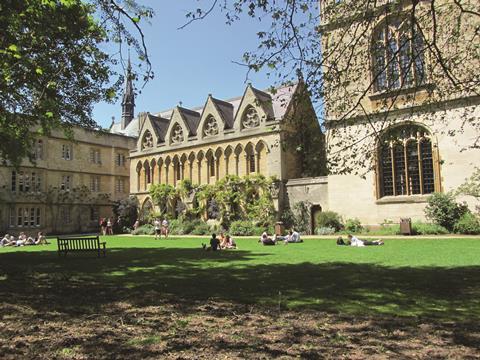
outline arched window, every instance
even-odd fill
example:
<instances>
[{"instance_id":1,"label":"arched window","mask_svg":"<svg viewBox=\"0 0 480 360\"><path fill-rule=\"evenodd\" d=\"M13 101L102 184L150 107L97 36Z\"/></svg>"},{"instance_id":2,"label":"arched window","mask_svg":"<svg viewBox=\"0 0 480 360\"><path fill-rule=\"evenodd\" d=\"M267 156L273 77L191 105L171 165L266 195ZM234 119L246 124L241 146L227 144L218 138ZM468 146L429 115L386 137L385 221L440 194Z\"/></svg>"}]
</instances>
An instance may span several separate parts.
<instances>
[{"instance_id":1,"label":"arched window","mask_svg":"<svg viewBox=\"0 0 480 360\"><path fill-rule=\"evenodd\" d=\"M432 145L429 132L422 127L415 125L406 125L393 128L384 134L379 145L378 155L380 190L380 196L392 196L425 194L429 194L435 192L435 178Z\"/></svg>"},{"instance_id":2,"label":"arched window","mask_svg":"<svg viewBox=\"0 0 480 360\"><path fill-rule=\"evenodd\" d=\"M372 71L375 91L381 91L394 89L404 87L418 86L425 82L425 78L424 41L417 25L412 23L409 19L396 19L392 20L388 18L374 31L373 38L372 60L373 67Z\"/></svg>"}]
</instances>

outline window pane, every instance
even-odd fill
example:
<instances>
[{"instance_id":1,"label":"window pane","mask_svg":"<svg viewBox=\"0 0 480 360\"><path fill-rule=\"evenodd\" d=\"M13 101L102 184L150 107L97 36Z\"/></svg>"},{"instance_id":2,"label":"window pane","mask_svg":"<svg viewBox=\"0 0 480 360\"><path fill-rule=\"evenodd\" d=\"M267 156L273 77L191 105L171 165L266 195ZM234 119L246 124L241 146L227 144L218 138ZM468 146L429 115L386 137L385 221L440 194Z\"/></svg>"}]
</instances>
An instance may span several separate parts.
<instances>
[{"instance_id":1,"label":"window pane","mask_svg":"<svg viewBox=\"0 0 480 360\"><path fill-rule=\"evenodd\" d=\"M250 167L249 171L251 172L255 172L255 154L254 156L253 154L249 156L249 167Z\"/></svg>"},{"instance_id":2,"label":"window pane","mask_svg":"<svg viewBox=\"0 0 480 360\"><path fill-rule=\"evenodd\" d=\"M425 139L420 142L421 156L422 171L423 181L423 193L425 194L434 193L434 176L433 165L432 148L431 143L429 139Z\"/></svg>"},{"instance_id":3,"label":"window pane","mask_svg":"<svg viewBox=\"0 0 480 360\"><path fill-rule=\"evenodd\" d=\"M409 182L409 194L421 194L420 187L420 179L419 166L418 145L417 141L409 141L407 147L408 172Z\"/></svg>"},{"instance_id":4,"label":"window pane","mask_svg":"<svg viewBox=\"0 0 480 360\"><path fill-rule=\"evenodd\" d=\"M385 56L386 48L385 50L384 28L383 30L378 32L374 49L374 78L376 78L375 82L376 90L377 91L385 90L387 86L386 81L386 65Z\"/></svg>"},{"instance_id":5,"label":"window pane","mask_svg":"<svg viewBox=\"0 0 480 360\"><path fill-rule=\"evenodd\" d=\"M16 171L12 171L11 186L11 191L14 192L16 191Z\"/></svg>"},{"instance_id":6,"label":"window pane","mask_svg":"<svg viewBox=\"0 0 480 360\"><path fill-rule=\"evenodd\" d=\"M398 45L395 36L396 34L392 33L390 30L386 33L388 34L387 51L388 73L388 85L390 89L394 89L400 87L399 76L398 50Z\"/></svg>"},{"instance_id":7,"label":"window pane","mask_svg":"<svg viewBox=\"0 0 480 360\"><path fill-rule=\"evenodd\" d=\"M395 144L393 150L395 177L395 195L407 195L407 190L405 174L405 166L404 147L400 144Z\"/></svg>"},{"instance_id":8,"label":"window pane","mask_svg":"<svg viewBox=\"0 0 480 360\"><path fill-rule=\"evenodd\" d=\"M393 178L392 167L391 150L387 143L381 148L381 157L380 161L381 167L382 189L382 196L389 196L394 195L393 190Z\"/></svg>"},{"instance_id":9,"label":"window pane","mask_svg":"<svg viewBox=\"0 0 480 360\"><path fill-rule=\"evenodd\" d=\"M402 84L408 86L412 84L412 74L411 65L410 40L405 33L400 38L400 49L399 53Z\"/></svg>"}]
</instances>

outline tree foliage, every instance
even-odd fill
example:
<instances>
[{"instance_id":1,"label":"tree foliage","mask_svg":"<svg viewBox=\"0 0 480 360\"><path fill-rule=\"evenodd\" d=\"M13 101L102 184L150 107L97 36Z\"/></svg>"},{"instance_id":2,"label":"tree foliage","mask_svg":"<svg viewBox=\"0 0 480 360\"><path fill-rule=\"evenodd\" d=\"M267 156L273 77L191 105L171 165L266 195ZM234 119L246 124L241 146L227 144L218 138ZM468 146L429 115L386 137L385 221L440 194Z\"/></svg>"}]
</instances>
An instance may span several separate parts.
<instances>
[{"instance_id":1,"label":"tree foliage","mask_svg":"<svg viewBox=\"0 0 480 360\"><path fill-rule=\"evenodd\" d=\"M264 71L278 82L283 83L303 79L317 108L321 123L330 130L327 139L329 170L335 173L360 173L370 169L375 159L374 147L383 130L397 121L395 116L388 115L404 107L421 106L429 121L449 125L450 119L445 108L439 108L438 104L460 98L467 99L459 115L462 120L458 128L445 127L444 134L451 135L466 131L473 133L472 140L467 147L480 148L480 120L470 105L478 104L478 97L480 93L480 74L475 70L480 62L478 25L480 20L480 2L473 0L386 1L374 0L356 0L328 1L308 0L278 1L235 0L203 0L203 5L187 13L186 26L194 21L203 19L218 8L225 14L227 25L241 20L245 17L257 19L265 28L258 32L258 47L246 52L239 63L247 68L247 77L250 72ZM391 59L398 59L405 53L409 60L407 67L412 68L418 65L420 56L424 56L425 80L413 84L402 77L400 86L388 85L379 92L374 89L379 75L372 72L373 53L372 36L383 20L387 26L394 25L397 19L403 19L405 25L410 27L402 40L405 45L418 40L421 44L420 53L408 53L407 45L391 49ZM383 62L383 72L390 72L396 60ZM353 121L362 125L362 133L348 127ZM344 152L354 148L354 152Z\"/></svg>"},{"instance_id":2,"label":"tree foliage","mask_svg":"<svg viewBox=\"0 0 480 360\"><path fill-rule=\"evenodd\" d=\"M99 128L91 116L93 104L99 101L112 101L123 80L112 68L120 62L123 42L137 50L139 60L146 63L145 80L152 76L141 30L138 23L142 17L150 18L153 14L150 9L138 6L133 0L104 0L98 1L76 0L4 0L0 5L0 21L2 28L0 45L0 157L14 165L19 165L22 159L26 157L33 161L31 151L33 142L38 136L47 135L54 129L64 130L70 135L71 126ZM112 41L121 46L117 55L106 53L104 43ZM127 31L126 22L133 23L138 30L140 40L136 39L135 33Z\"/></svg>"}]
</instances>

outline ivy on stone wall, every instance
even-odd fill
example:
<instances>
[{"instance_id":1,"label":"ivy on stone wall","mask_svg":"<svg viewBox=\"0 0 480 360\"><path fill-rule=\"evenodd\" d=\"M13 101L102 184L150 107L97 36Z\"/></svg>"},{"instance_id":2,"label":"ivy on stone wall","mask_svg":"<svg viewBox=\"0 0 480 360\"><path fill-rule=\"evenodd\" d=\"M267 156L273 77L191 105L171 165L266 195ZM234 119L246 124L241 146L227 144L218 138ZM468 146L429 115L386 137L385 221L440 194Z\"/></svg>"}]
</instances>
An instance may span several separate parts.
<instances>
[{"instance_id":1,"label":"ivy on stone wall","mask_svg":"<svg viewBox=\"0 0 480 360\"><path fill-rule=\"evenodd\" d=\"M272 196L270 190L275 178L266 178L262 175L255 174L242 177L232 175L228 175L214 184L195 185L189 180L184 180L179 183L176 188L170 185L163 184L151 185L150 194L154 203L159 207L161 213L169 213L172 217L185 216L191 218L214 218L224 225L228 225L234 220L250 220L260 225L269 224L274 220L275 212ZM175 204L180 201L185 204L189 204L182 213L175 214Z\"/></svg>"}]
</instances>

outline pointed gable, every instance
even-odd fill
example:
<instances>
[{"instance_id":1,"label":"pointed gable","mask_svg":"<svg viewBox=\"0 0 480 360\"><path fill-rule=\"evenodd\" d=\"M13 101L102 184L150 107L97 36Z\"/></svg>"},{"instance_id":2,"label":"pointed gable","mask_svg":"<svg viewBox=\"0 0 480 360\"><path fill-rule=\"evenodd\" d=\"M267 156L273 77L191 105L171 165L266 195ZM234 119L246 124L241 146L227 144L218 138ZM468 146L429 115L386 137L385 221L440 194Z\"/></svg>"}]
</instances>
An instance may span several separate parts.
<instances>
[{"instance_id":1,"label":"pointed gable","mask_svg":"<svg viewBox=\"0 0 480 360\"><path fill-rule=\"evenodd\" d=\"M234 118L234 107L233 105L229 103L212 97L211 99L224 123L225 129L229 129L233 128Z\"/></svg>"},{"instance_id":2,"label":"pointed gable","mask_svg":"<svg viewBox=\"0 0 480 360\"><path fill-rule=\"evenodd\" d=\"M151 123L158 140L158 143L162 143L165 142L166 135L170 121L170 120L160 117L149 114L148 113L148 118Z\"/></svg>"},{"instance_id":3,"label":"pointed gable","mask_svg":"<svg viewBox=\"0 0 480 360\"><path fill-rule=\"evenodd\" d=\"M245 128L243 124L245 116L253 115L258 119L256 125L251 127L256 127L260 126L260 123L264 123L267 119L273 119L274 117L271 94L253 88L250 83L246 89L237 110L235 117L234 127L238 130Z\"/></svg>"},{"instance_id":4,"label":"pointed gable","mask_svg":"<svg viewBox=\"0 0 480 360\"><path fill-rule=\"evenodd\" d=\"M188 130L188 135L191 136L195 136L197 133L197 129L200 122L200 113L197 112L192 110L181 107L177 107L177 109L180 115L181 115Z\"/></svg>"}]
</instances>

